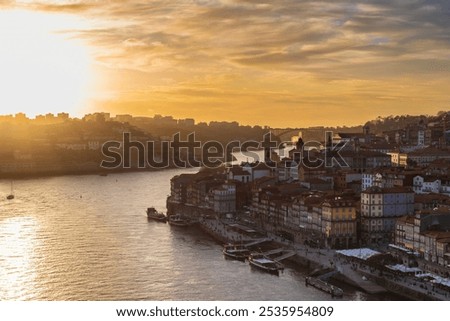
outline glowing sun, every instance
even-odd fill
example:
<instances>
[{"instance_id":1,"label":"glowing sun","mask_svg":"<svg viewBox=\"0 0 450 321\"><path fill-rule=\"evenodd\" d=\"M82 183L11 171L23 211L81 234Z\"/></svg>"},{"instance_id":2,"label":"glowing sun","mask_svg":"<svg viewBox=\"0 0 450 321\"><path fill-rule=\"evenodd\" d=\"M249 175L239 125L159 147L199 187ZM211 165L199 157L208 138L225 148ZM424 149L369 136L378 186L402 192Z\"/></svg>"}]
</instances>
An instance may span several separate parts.
<instances>
[{"instance_id":1,"label":"glowing sun","mask_svg":"<svg viewBox=\"0 0 450 321\"><path fill-rule=\"evenodd\" d=\"M92 81L91 60L88 47L81 42L67 36L67 32L81 26L72 16L17 10L0 10L0 114L24 112L32 116L40 113L57 112L63 111L77 114L84 106L89 95L89 88Z\"/></svg>"}]
</instances>

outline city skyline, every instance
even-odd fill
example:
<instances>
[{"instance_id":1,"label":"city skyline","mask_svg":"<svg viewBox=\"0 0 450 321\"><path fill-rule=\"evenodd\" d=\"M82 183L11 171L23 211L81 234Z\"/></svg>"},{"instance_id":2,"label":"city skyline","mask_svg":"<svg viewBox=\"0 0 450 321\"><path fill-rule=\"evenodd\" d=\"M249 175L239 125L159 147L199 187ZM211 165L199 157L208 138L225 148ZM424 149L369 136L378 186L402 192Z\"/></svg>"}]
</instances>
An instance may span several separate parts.
<instances>
[{"instance_id":1,"label":"city skyline","mask_svg":"<svg viewBox=\"0 0 450 321\"><path fill-rule=\"evenodd\" d=\"M448 109L450 83L448 58L450 53L448 12L450 7L446 1L367 1L357 4L351 1L269 1L263 4L252 1L176 1L169 4L158 1L144 2L132 0L103 3L94 1L1 1L0 6L0 39L7 49L0 53L2 95L0 101L4 113L24 112L33 115L64 110L75 116L101 110L115 114L128 114L151 116L155 114L172 115L176 118L194 118L199 121L232 120L251 125L266 124L272 127L304 127L320 125L357 125L368 119L395 114L431 114Z\"/></svg>"}]
</instances>

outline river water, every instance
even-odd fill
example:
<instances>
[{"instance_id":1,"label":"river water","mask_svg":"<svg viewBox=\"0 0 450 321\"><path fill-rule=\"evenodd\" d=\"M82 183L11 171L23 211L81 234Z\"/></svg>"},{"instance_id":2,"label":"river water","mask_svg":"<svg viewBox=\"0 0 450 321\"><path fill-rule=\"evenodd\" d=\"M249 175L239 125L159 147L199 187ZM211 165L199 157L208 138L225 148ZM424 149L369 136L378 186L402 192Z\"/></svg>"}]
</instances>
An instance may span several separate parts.
<instances>
[{"instance_id":1,"label":"river water","mask_svg":"<svg viewBox=\"0 0 450 321\"><path fill-rule=\"evenodd\" d=\"M170 191L170 177L185 172L195 172L191 170L169 170L157 172L114 174L103 177L97 175L57 177L14 181L16 199L8 202L5 198L10 191L10 181L0 181L0 300L246 300L331 300L330 296L304 284L305 271L290 266L278 277L251 270L247 263L225 260L221 253L221 246L196 229L182 229L147 220L145 210L149 205L165 211L165 200ZM383 299L367 295L350 288L345 288L345 300Z\"/></svg>"}]
</instances>

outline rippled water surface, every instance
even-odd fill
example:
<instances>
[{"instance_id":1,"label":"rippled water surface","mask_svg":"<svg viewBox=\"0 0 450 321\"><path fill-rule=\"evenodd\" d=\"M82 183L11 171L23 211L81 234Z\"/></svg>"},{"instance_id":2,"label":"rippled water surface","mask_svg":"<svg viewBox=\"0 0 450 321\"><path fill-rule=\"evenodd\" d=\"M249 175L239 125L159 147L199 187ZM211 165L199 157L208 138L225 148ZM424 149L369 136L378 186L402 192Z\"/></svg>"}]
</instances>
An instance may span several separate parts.
<instances>
[{"instance_id":1,"label":"rippled water surface","mask_svg":"<svg viewBox=\"0 0 450 321\"><path fill-rule=\"evenodd\" d=\"M9 181L0 181L0 300L330 300L329 296L313 288L305 287L302 270L288 268L278 277L251 270L246 263L224 260L221 251L221 246L199 231L176 228L156 222L148 222L144 210L151 205L165 211L165 200L170 190L170 178L187 170L168 170L159 172L120 174L105 177L95 176L71 176L14 181L16 200L6 201L10 186ZM363 293L348 289L345 299L369 299Z\"/></svg>"}]
</instances>

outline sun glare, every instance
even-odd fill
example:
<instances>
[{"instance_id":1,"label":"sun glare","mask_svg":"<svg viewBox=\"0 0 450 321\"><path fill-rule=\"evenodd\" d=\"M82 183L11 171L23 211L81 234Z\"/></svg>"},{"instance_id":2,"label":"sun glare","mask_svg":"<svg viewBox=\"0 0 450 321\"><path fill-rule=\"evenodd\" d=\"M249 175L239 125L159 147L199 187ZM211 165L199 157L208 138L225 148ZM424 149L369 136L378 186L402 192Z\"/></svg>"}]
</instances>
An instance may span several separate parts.
<instances>
[{"instance_id":1,"label":"sun glare","mask_svg":"<svg viewBox=\"0 0 450 321\"><path fill-rule=\"evenodd\" d=\"M0 11L0 114L14 114L20 112L24 112L31 116L53 112L68 112L72 114L79 114L87 102L92 81L91 60L88 47L80 42L70 38L64 31L79 27L76 20L70 16L42 13L30 11L6 10Z\"/></svg>"}]
</instances>

